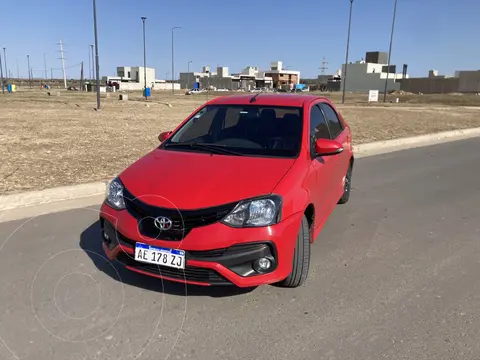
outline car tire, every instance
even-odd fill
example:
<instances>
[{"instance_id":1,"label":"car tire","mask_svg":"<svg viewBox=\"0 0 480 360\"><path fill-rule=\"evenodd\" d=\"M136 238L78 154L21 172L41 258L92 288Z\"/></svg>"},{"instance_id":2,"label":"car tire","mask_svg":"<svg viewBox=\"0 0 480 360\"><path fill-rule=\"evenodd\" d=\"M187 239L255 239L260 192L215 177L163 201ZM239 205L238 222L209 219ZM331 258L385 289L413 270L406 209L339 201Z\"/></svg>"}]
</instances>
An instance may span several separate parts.
<instances>
[{"instance_id":1,"label":"car tire","mask_svg":"<svg viewBox=\"0 0 480 360\"><path fill-rule=\"evenodd\" d=\"M312 232L305 214L302 219L301 225L297 236L295 249L294 250L292 271L288 277L278 284L283 287L293 288L301 286L306 280L308 276L310 262L311 244L311 236Z\"/></svg>"},{"instance_id":2,"label":"car tire","mask_svg":"<svg viewBox=\"0 0 480 360\"><path fill-rule=\"evenodd\" d=\"M350 162L345 178L344 191L341 198L339 199L338 204L346 204L348 201L350 196L351 190L352 173L353 167L352 169L352 165Z\"/></svg>"}]
</instances>

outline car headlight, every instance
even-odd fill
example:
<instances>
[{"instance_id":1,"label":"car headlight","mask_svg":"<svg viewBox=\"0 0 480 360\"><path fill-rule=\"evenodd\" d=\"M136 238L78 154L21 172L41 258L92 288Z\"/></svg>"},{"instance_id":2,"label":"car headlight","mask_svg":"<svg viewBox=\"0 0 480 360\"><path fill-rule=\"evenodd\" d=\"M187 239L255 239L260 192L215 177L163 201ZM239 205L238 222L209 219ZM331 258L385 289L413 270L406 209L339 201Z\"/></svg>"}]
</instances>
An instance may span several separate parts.
<instances>
[{"instance_id":1,"label":"car headlight","mask_svg":"<svg viewBox=\"0 0 480 360\"><path fill-rule=\"evenodd\" d=\"M106 202L113 208L117 210L120 210L125 209L125 204L123 196L124 187L120 180L118 178L114 178L116 179L112 180L108 187L107 191Z\"/></svg>"},{"instance_id":2,"label":"car headlight","mask_svg":"<svg viewBox=\"0 0 480 360\"><path fill-rule=\"evenodd\" d=\"M273 195L260 198L241 201L237 205L232 212L229 213L221 222L225 224L234 227L259 227L273 225L279 221L282 202L281 196Z\"/></svg>"}]
</instances>

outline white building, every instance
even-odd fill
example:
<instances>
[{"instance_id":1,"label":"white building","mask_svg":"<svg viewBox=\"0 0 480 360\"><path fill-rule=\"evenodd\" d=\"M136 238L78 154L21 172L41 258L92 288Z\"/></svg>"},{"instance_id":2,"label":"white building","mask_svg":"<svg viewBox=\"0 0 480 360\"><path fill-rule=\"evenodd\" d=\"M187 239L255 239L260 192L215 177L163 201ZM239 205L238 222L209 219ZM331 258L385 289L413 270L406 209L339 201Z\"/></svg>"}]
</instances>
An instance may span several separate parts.
<instances>
[{"instance_id":1,"label":"white building","mask_svg":"<svg viewBox=\"0 0 480 360\"><path fill-rule=\"evenodd\" d=\"M198 86L203 88L212 87L235 90L241 88L248 90L254 88L267 88L289 86L293 86L299 83L300 79L300 72L295 70L287 70L283 68L281 61L276 61L271 63L270 69L266 70L262 70L256 66L247 66L240 72L229 75L229 67L217 67L216 72L212 72L208 66L204 66L201 72L188 72L180 73L180 81L182 88L191 88Z\"/></svg>"},{"instance_id":2,"label":"white building","mask_svg":"<svg viewBox=\"0 0 480 360\"><path fill-rule=\"evenodd\" d=\"M143 90L145 85L145 78L146 80L146 85L153 90L169 90L172 88L172 84L165 81L156 79L155 68L136 67L122 66L117 68L117 76L111 76L103 77L103 80L107 83L119 83L119 90ZM174 89L180 89L180 84L176 83L174 85Z\"/></svg>"},{"instance_id":3,"label":"white building","mask_svg":"<svg viewBox=\"0 0 480 360\"><path fill-rule=\"evenodd\" d=\"M283 63L280 61L275 61L270 63L270 69L264 72L265 76L272 78L272 83L274 88L288 87L292 88L296 85L300 83L300 71L294 70L288 70L283 67Z\"/></svg>"},{"instance_id":4,"label":"white building","mask_svg":"<svg viewBox=\"0 0 480 360\"><path fill-rule=\"evenodd\" d=\"M379 90L380 92L384 92L385 86L385 81L387 77L388 64L384 63L367 62L363 59L354 63L349 63L347 68L346 83L346 91L360 91ZM398 73L395 65L390 65L390 71L388 71L388 76L387 91L400 90L400 82L395 81L405 78L408 78L408 74ZM345 74L345 63L342 66L341 74ZM342 80L341 87L342 92L343 90L345 82Z\"/></svg>"}]
</instances>

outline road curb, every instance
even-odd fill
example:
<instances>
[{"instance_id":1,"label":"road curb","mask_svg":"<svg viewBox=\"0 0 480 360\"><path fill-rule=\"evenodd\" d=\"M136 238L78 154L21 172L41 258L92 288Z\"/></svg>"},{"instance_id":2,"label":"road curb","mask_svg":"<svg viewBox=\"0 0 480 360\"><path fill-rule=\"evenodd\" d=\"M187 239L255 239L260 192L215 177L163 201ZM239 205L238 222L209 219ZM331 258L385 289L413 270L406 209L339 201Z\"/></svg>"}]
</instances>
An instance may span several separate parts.
<instances>
[{"instance_id":1,"label":"road curb","mask_svg":"<svg viewBox=\"0 0 480 360\"><path fill-rule=\"evenodd\" d=\"M61 202L69 200L93 198L97 199L106 193L106 188L109 181L99 182L68 186L52 188L39 191L33 191L16 194L6 195L0 196L0 212L14 210L19 210L22 208L30 208L36 206ZM397 139L362 144L354 146L354 152L357 158L371 156L405 149L470 138L480 136L480 128L470 128L472 129L457 130Z\"/></svg>"},{"instance_id":2,"label":"road curb","mask_svg":"<svg viewBox=\"0 0 480 360\"><path fill-rule=\"evenodd\" d=\"M392 152L400 150L425 146L437 144L446 142L466 139L480 136L480 128L472 128L468 129L448 131L411 137L374 142L363 144L353 146L353 150L357 158Z\"/></svg>"},{"instance_id":3,"label":"road curb","mask_svg":"<svg viewBox=\"0 0 480 360\"><path fill-rule=\"evenodd\" d=\"M85 198L94 196L98 196L106 193L108 181L99 182L52 188L38 191L32 191L15 194L0 196L0 211L10 210L25 207L37 206L61 201Z\"/></svg>"}]
</instances>

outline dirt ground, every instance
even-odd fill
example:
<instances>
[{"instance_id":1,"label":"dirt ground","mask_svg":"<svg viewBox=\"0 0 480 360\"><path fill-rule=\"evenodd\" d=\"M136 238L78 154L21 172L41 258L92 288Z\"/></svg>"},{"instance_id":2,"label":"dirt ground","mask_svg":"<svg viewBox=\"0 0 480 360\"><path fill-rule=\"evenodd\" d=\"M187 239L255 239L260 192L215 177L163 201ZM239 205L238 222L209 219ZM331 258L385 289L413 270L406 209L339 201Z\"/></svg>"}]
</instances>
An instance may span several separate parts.
<instances>
[{"instance_id":1,"label":"dirt ground","mask_svg":"<svg viewBox=\"0 0 480 360\"><path fill-rule=\"evenodd\" d=\"M0 166L0 195L101 180L110 178L157 145L157 137L160 132L172 129L188 115L207 100L221 94L207 94L186 96L179 90L175 96L165 92L154 92L151 99L145 103L140 93L129 93L130 101L118 101L118 94L112 94L108 99L102 94L102 111L96 111L95 94L89 94L63 91L59 97L52 90L52 97L41 91L27 91L0 95L0 155L2 159ZM322 94L332 99L352 128L355 144L463 128L480 127L480 95L444 95L440 96L410 95L389 96L389 102L370 105L366 103L367 94L356 95L348 94L346 104L341 106L340 93ZM401 102L395 103L397 96Z\"/></svg>"}]
</instances>

